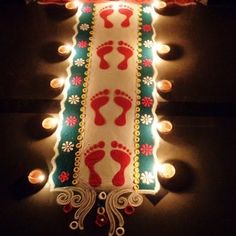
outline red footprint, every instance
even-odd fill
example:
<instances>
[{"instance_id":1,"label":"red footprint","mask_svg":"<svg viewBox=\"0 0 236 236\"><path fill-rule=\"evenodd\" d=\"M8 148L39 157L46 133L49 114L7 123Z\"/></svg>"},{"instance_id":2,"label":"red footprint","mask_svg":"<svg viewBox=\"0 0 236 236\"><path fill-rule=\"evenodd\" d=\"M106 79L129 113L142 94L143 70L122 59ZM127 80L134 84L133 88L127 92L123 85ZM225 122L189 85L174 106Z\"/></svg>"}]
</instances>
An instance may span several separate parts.
<instances>
[{"instance_id":1,"label":"red footprint","mask_svg":"<svg viewBox=\"0 0 236 236\"><path fill-rule=\"evenodd\" d=\"M87 167L88 167L90 172L89 175L89 184L94 187L97 187L102 184L100 183L102 182L101 178L97 173L94 168L95 164L103 159L105 155L105 151L101 149L103 149L105 145L106 144L102 141L100 141L100 142L90 147L85 153L85 163Z\"/></svg>"},{"instance_id":2,"label":"red footprint","mask_svg":"<svg viewBox=\"0 0 236 236\"><path fill-rule=\"evenodd\" d=\"M108 69L110 67L109 63L104 59L105 55L109 54L113 49L113 41L108 41L100 45L97 49L97 54L100 58L100 62L99 67L102 69Z\"/></svg>"},{"instance_id":3,"label":"red footprint","mask_svg":"<svg viewBox=\"0 0 236 236\"><path fill-rule=\"evenodd\" d=\"M120 8L119 11L121 14L125 15L126 18L124 20L121 24L122 27L128 27L130 24L130 18L133 14L133 9L126 5L120 5L119 8Z\"/></svg>"},{"instance_id":4,"label":"red footprint","mask_svg":"<svg viewBox=\"0 0 236 236\"><path fill-rule=\"evenodd\" d=\"M108 16L109 16L115 11L112 9L112 5L108 5L110 6L107 6L101 9L100 12L100 16L104 21L104 27L107 28L112 28L113 26L112 22L108 20Z\"/></svg>"},{"instance_id":5,"label":"red footprint","mask_svg":"<svg viewBox=\"0 0 236 236\"><path fill-rule=\"evenodd\" d=\"M96 125L104 125L106 122L105 118L104 118L100 112L100 108L106 104L108 103L109 99L108 95L110 91L108 89L104 89L106 90L101 91L94 95L91 99L91 104L90 104L95 113L95 117L94 121Z\"/></svg>"},{"instance_id":6,"label":"red footprint","mask_svg":"<svg viewBox=\"0 0 236 236\"><path fill-rule=\"evenodd\" d=\"M117 69L123 70L127 69L128 65L128 60L133 54L133 48L128 44L122 41L119 41L118 44L120 45L117 49L120 54L124 55L124 59L121 61L117 67L119 68Z\"/></svg>"},{"instance_id":7,"label":"red footprint","mask_svg":"<svg viewBox=\"0 0 236 236\"><path fill-rule=\"evenodd\" d=\"M115 119L115 124L119 126L122 126L126 124L126 114L131 107L132 105L132 98L129 96L124 92L117 89L116 91L115 89L115 94L116 94L114 98L114 102L119 106L123 108L123 110L121 114Z\"/></svg>"},{"instance_id":8,"label":"red footprint","mask_svg":"<svg viewBox=\"0 0 236 236\"><path fill-rule=\"evenodd\" d=\"M126 147L121 144L117 143L116 141L112 141L111 144L111 145L114 149L110 152L110 154L113 160L114 160L120 164L120 169L114 176L112 180L113 185L118 186L122 186L125 182L124 172L126 167L129 165L130 161L131 152Z\"/></svg>"}]
</instances>

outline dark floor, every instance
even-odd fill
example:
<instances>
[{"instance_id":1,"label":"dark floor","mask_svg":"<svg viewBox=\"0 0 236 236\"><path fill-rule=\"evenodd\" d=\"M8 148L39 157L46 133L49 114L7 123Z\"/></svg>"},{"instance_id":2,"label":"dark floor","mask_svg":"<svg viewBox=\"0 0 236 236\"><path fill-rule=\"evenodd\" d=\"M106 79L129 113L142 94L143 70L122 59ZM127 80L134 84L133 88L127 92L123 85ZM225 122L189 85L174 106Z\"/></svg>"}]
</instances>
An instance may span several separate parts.
<instances>
[{"instance_id":1,"label":"dark floor","mask_svg":"<svg viewBox=\"0 0 236 236\"><path fill-rule=\"evenodd\" d=\"M161 16L156 25L158 39L177 46L180 52L180 57L171 61L162 62L159 66L159 78L172 80L174 87L172 93L162 99L157 110L158 115L173 121L174 131L160 142L159 156L161 161L172 160L188 167L192 174L191 180L186 188L178 189L171 188L160 201L154 197L145 197L145 202L132 217L126 219L126 235L193 236L235 235L236 210L236 153L234 132L236 131L236 19L236 7L217 4L205 7L200 5L175 10L169 15ZM65 75L67 64L49 56L58 42L69 42L73 33L72 26L74 21L59 7L46 7L35 5L26 5L14 1L10 4L5 1L0 4L0 58L0 131L0 157L2 161L0 175L1 182L0 235L104 235L106 234L94 226L92 216L85 221L86 228L84 232L72 232L68 228L69 219L55 202L56 195L46 187L35 194L30 195L25 188L23 178L31 169L38 167L50 170L50 161L54 154L53 149L56 140L55 134L47 137L36 135L32 130L33 124L46 114L57 114L60 109L60 94L50 91L48 86L49 80L55 76Z\"/></svg>"}]
</instances>

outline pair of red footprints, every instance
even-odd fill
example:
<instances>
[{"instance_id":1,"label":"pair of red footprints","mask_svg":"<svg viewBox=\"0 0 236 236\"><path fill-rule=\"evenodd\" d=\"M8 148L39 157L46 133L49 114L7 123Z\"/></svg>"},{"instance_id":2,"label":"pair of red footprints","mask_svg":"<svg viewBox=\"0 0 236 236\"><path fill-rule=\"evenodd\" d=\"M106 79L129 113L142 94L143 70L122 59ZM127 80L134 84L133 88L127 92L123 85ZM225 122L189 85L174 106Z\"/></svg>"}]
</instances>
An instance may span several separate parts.
<instances>
[{"instance_id":1,"label":"pair of red footprints","mask_svg":"<svg viewBox=\"0 0 236 236\"><path fill-rule=\"evenodd\" d=\"M94 121L96 125L100 126L105 124L106 122L105 118L103 116L100 111L100 108L106 105L109 101L109 95L110 91L106 89L97 93L91 98L91 102L90 104L95 113L95 117ZM118 89L116 89L114 95L114 103L122 108L122 112L121 113L115 120L115 124L118 126L122 126L126 124L126 115L132 105L132 99L129 95L122 91Z\"/></svg>"},{"instance_id":2,"label":"pair of red footprints","mask_svg":"<svg viewBox=\"0 0 236 236\"><path fill-rule=\"evenodd\" d=\"M86 151L85 152L85 163L89 170L89 184L93 187L97 187L101 185L102 184L102 180L100 176L95 170L95 165L102 160L105 156L105 150L104 152L105 142L101 141L96 144L92 146ZM112 159L120 164L120 168L118 172L116 173L112 179L112 182L114 186L120 186L124 185L125 181L125 178L124 173L126 168L129 164L131 159L131 153L127 147L121 144L120 144L116 141L112 141L111 143L111 147L114 148L110 151L110 155Z\"/></svg>"},{"instance_id":3,"label":"pair of red footprints","mask_svg":"<svg viewBox=\"0 0 236 236\"><path fill-rule=\"evenodd\" d=\"M100 175L95 171L95 165L99 162L105 157L105 153L104 149L105 145L105 142L101 141L100 142L90 147L85 153L85 163L89 170L89 184L94 187L100 186L102 182ZM131 152L123 145L115 141L111 141L111 147L114 148L110 151L110 155L112 159L120 164L120 170L116 173L112 179L113 186L122 186L125 182L124 172L130 161ZM106 89L94 95L91 99L91 106L95 113L95 119L94 121L96 125L103 125L107 122L100 111L100 108L107 104L109 100L109 96L110 91ZM126 124L126 114L132 105L132 98L124 92L117 89L115 92L114 102L122 108L122 112L115 120L115 125L121 126ZM117 51L124 56L124 58L117 67L118 69L123 70L127 69L128 65L128 60L133 54L133 48L128 44L120 40L118 43ZM97 54L101 60L99 65L101 69L108 69L110 66L104 57L113 51L113 41L108 41L100 45L97 49ZM113 23L107 19L114 11L111 5L101 10L100 15L104 22L104 28L113 28ZM128 27L130 24L129 20L133 13L132 9L126 6L120 6L119 12L125 16L124 21L120 23L122 27Z\"/></svg>"},{"instance_id":4,"label":"pair of red footprints","mask_svg":"<svg viewBox=\"0 0 236 236\"><path fill-rule=\"evenodd\" d=\"M107 28L111 28L113 27L113 23L108 19L110 15L112 15L114 12L113 5L110 5L106 7L102 9L101 9L100 13L100 17L104 20L104 27ZM121 22L121 26L124 27L128 27L130 24L130 18L133 14L133 9L126 5L120 5L119 8L119 13L125 16L125 19Z\"/></svg>"},{"instance_id":5,"label":"pair of red footprints","mask_svg":"<svg viewBox=\"0 0 236 236\"><path fill-rule=\"evenodd\" d=\"M130 57L132 57L134 49L129 44L119 40L117 50L120 54L124 56L124 59L118 64L117 68L121 70L123 70L127 69L128 65L128 61ZM100 59L100 62L99 67L102 69L108 69L110 66L110 64L106 61L105 56L113 51L113 44L114 42L110 40L98 46L97 50L97 54Z\"/></svg>"}]
</instances>

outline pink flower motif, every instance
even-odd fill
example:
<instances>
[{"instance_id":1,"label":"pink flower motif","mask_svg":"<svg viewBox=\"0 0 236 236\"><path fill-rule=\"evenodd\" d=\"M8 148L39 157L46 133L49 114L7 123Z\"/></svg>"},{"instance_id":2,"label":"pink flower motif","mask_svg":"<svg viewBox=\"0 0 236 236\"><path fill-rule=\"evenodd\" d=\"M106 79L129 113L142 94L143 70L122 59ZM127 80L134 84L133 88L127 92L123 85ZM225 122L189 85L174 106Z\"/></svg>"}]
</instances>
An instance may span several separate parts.
<instances>
[{"instance_id":1,"label":"pink flower motif","mask_svg":"<svg viewBox=\"0 0 236 236\"><path fill-rule=\"evenodd\" d=\"M147 24L145 24L144 26L143 24L142 30L145 32L150 32L152 30L152 26Z\"/></svg>"},{"instance_id":2,"label":"pink flower motif","mask_svg":"<svg viewBox=\"0 0 236 236\"><path fill-rule=\"evenodd\" d=\"M145 67L151 67L152 65L152 60L151 59L147 59L147 58L143 60L142 63Z\"/></svg>"},{"instance_id":3,"label":"pink flower motif","mask_svg":"<svg viewBox=\"0 0 236 236\"><path fill-rule=\"evenodd\" d=\"M141 145L141 146L140 150L143 155L148 156L152 154L153 150L153 146L148 144L145 144Z\"/></svg>"},{"instance_id":4,"label":"pink flower motif","mask_svg":"<svg viewBox=\"0 0 236 236\"><path fill-rule=\"evenodd\" d=\"M81 48L86 48L87 46L87 41L79 41L78 43L78 47Z\"/></svg>"},{"instance_id":5,"label":"pink flower motif","mask_svg":"<svg viewBox=\"0 0 236 236\"><path fill-rule=\"evenodd\" d=\"M63 183L69 180L69 173L65 171L64 172L63 170L59 176L59 180L60 178L61 183Z\"/></svg>"},{"instance_id":6,"label":"pink flower motif","mask_svg":"<svg viewBox=\"0 0 236 236\"><path fill-rule=\"evenodd\" d=\"M77 86L81 85L82 81L82 80L81 76L77 76L73 77L71 83L73 84L71 85Z\"/></svg>"},{"instance_id":7,"label":"pink flower motif","mask_svg":"<svg viewBox=\"0 0 236 236\"><path fill-rule=\"evenodd\" d=\"M72 127L76 125L78 121L78 120L76 116L68 116L66 119L65 123L67 124L65 125Z\"/></svg>"},{"instance_id":8,"label":"pink flower motif","mask_svg":"<svg viewBox=\"0 0 236 236\"><path fill-rule=\"evenodd\" d=\"M87 6L83 8L83 12L86 13L91 13L92 11L91 7Z\"/></svg>"},{"instance_id":9,"label":"pink flower motif","mask_svg":"<svg viewBox=\"0 0 236 236\"><path fill-rule=\"evenodd\" d=\"M153 99L150 97L143 97L141 103L142 101L142 105L145 107L151 107L153 104Z\"/></svg>"}]
</instances>

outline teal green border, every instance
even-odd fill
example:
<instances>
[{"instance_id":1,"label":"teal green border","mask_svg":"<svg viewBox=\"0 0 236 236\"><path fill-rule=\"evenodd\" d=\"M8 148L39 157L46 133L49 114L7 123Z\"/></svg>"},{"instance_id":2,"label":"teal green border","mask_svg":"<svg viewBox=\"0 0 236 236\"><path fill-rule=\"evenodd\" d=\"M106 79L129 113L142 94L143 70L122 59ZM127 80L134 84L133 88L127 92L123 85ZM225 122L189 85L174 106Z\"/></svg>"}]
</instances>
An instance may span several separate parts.
<instances>
[{"instance_id":1,"label":"teal green border","mask_svg":"<svg viewBox=\"0 0 236 236\"><path fill-rule=\"evenodd\" d=\"M58 153L55 160L56 169L52 176L55 187L63 187L72 185L74 171L73 171L76 153L79 150L76 148L79 127L82 103L81 105L81 97L83 94L84 82L85 84L84 78L86 77L86 73L87 69L86 66L88 59L88 47L79 49L77 45L79 41L85 41L89 44L92 31L94 4L83 4L82 9L81 8L82 13L79 18L79 22L77 26L77 34L75 38L76 44L74 47L75 52L73 60L73 64L70 69L70 74L69 81L70 87L67 92L66 98L64 102L63 120L61 125L62 127L60 135L60 140L57 149ZM65 125L65 119L69 116L75 116L78 120L77 125L72 127ZM62 151L62 144L67 141L74 143L74 150L68 153ZM72 105L68 102L68 98L72 95L76 95L80 97L80 101L77 105ZM74 76L79 76L82 78L82 82L79 86L75 86L71 83ZM63 182L59 181L59 176L63 171L69 173L69 179ZM84 59L85 65L80 67L76 66L75 63L76 59L80 58ZM83 24L89 24L89 30L85 31L80 30L80 26ZM89 14L84 12L89 6L92 10Z\"/></svg>"},{"instance_id":2,"label":"teal green border","mask_svg":"<svg viewBox=\"0 0 236 236\"><path fill-rule=\"evenodd\" d=\"M152 26L149 32L142 31L141 41L142 45L141 47L142 51L142 56L140 65L141 67L140 74L141 72L141 86L140 88L141 92L140 97L142 102L142 98L146 97L150 97L154 100L153 96L154 84L151 86L146 85L143 81L144 77L148 76L153 78L154 74L154 70L153 66L149 67L145 67L142 62L146 59L153 61L153 54L152 47L150 48L144 47L143 43L147 40L153 41L153 28ZM146 114L151 116L154 120L153 111L152 113L153 105L150 107L144 107L141 102L139 107L140 109L140 139L139 143L140 149L143 144L147 144L154 147L155 143L155 138L152 130L153 122L149 125L142 124L141 119L142 115ZM155 161L155 156L152 154L147 156L143 155L140 150L139 159L139 171L140 175L146 171L151 173L154 177L154 183L144 184L140 178L139 189L142 190L154 190L156 187L156 181L154 169ZM142 25L152 25L153 19L151 14L143 11L144 7L150 7L150 4L142 4L142 15L141 13L142 21Z\"/></svg>"}]
</instances>

